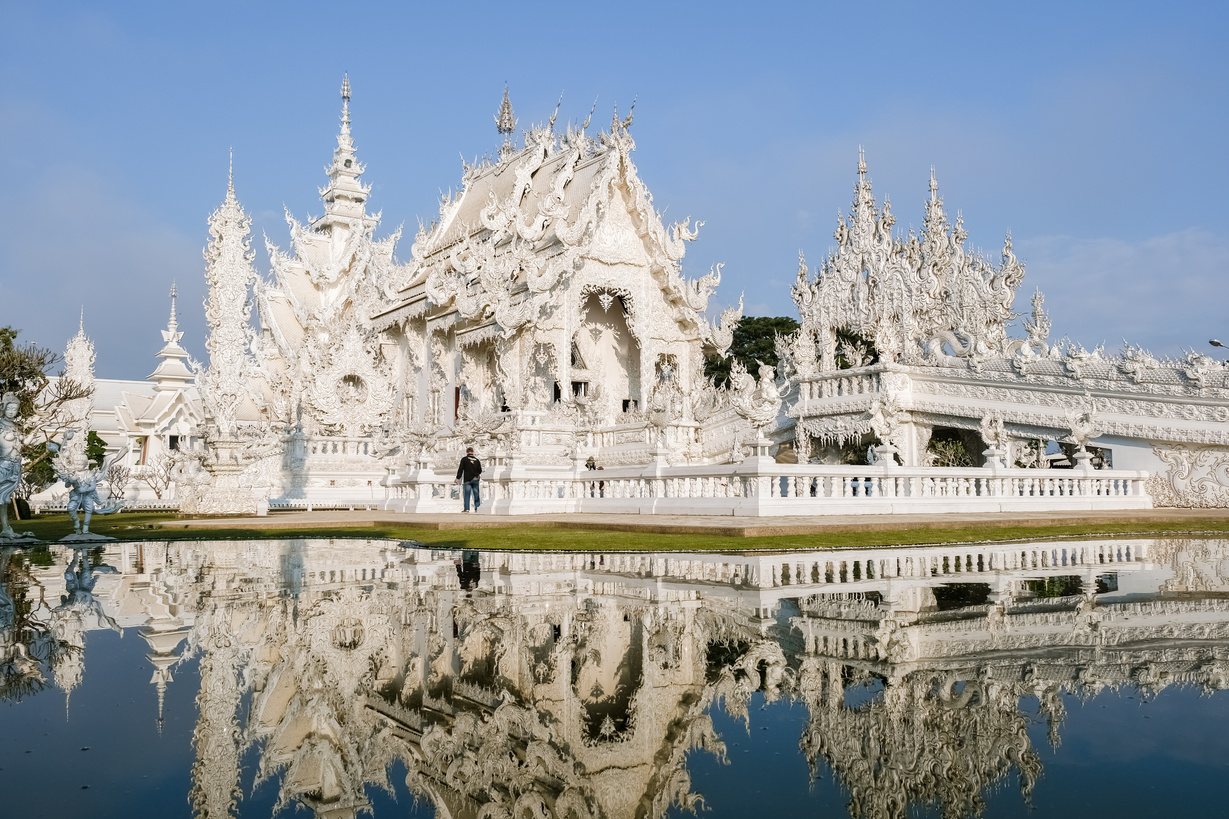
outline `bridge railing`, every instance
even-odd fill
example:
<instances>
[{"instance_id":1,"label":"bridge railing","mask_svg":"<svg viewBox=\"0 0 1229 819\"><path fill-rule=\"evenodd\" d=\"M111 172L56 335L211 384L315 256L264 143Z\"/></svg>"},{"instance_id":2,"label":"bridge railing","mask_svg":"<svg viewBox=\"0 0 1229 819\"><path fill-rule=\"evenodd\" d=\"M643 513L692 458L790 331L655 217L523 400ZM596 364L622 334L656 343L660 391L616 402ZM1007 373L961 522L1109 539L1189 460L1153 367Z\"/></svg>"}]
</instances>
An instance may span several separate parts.
<instances>
[{"instance_id":1,"label":"bridge railing","mask_svg":"<svg viewBox=\"0 0 1229 819\"><path fill-rule=\"evenodd\" d=\"M1076 469L956 468L884 466L838 466L778 464L767 458L750 458L739 464L671 467L661 464L595 470L524 466L494 466L484 471L482 485L483 511L507 514L586 512L770 516L830 514L1151 509L1152 501L1146 490L1146 471ZM424 468L407 473L390 488L389 508L410 511L445 511L460 506L460 491L449 477Z\"/></svg>"}]
</instances>

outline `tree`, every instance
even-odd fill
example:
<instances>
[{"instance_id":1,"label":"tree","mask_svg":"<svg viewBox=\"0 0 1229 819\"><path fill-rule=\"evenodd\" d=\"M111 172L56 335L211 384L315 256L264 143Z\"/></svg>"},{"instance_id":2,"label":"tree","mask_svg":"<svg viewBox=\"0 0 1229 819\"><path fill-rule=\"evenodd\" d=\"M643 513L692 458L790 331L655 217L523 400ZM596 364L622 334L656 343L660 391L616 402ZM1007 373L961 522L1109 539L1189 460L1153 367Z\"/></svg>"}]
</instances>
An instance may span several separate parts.
<instances>
[{"instance_id":1,"label":"tree","mask_svg":"<svg viewBox=\"0 0 1229 819\"><path fill-rule=\"evenodd\" d=\"M94 430L88 432L86 454L90 467L96 469L102 466L106 455L106 443Z\"/></svg>"},{"instance_id":2,"label":"tree","mask_svg":"<svg viewBox=\"0 0 1229 819\"><path fill-rule=\"evenodd\" d=\"M970 451L957 430L941 429L934 432L926 447L931 466L942 467L969 467L976 466L976 459Z\"/></svg>"},{"instance_id":3,"label":"tree","mask_svg":"<svg viewBox=\"0 0 1229 819\"><path fill-rule=\"evenodd\" d=\"M164 493L174 483L174 474L175 460L165 453L158 453L157 455L149 459L146 464L135 470L136 478L147 485L154 491L156 498L161 499Z\"/></svg>"},{"instance_id":4,"label":"tree","mask_svg":"<svg viewBox=\"0 0 1229 819\"><path fill-rule=\"evenodd\" d=\"M797 331L799 326L795 319L788 317L743 317L735 327L729 356L707 355L705 363L705 376L711 379L719 386L728 386L733 361L738 360L752 375L758 372L758 361L775 368L779 366L775 343L777 335L788 335Z\"/></svg>"},{"instance_id":5,"label":"tree","mask_svg":"<svg viewBox=\"0 0 1229 819\"><path fill-rule=\"evenodd\" d=\"M117 459L110 464L106 472L105 479L109 488L110 497L117 500L123 498L127 487L131 481L132 470Z\"/></svg>"},{"instance_id":6,"label":"tree","mask_svg":"<svg viewBox=\"0 0 1229 819\"><path fill-rule=\"evenodd\" d=\"M16 341L19 331L11 327L0 327L0 393L15 393L18 399L18 425L22 440L23 473L38 474L37 470L54 455L54 449L46 445L76 420L70 417L74 401L92 396L93 388L61 375L52 383L50 372L62 359L56 352L32 344L21 346ZM18 493L14 492L12 500L15 512Z\"/></svg>"}]
</instances>

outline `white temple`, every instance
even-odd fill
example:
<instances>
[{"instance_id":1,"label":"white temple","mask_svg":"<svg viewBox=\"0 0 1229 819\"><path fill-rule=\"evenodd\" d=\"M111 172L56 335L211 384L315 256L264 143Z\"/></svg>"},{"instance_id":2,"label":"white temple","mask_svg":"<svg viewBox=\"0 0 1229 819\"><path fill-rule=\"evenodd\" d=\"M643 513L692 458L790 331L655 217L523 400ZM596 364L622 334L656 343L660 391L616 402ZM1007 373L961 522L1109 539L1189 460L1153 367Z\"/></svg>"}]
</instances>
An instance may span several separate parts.
<instances>
[{"instance_id":1,"label":"white temple","mask_svg":"<svg viewBox=\"0 0 1229 819\"><path fill-rule=\"evenodd\" d=\"M183 512L234 513L276 508L363 505L401 511L447 511L461 506L451 479L459 455L473 445L484 462L484 513L589 511L752 515L1229 505L1229 391L1224 364L1194 352L1179 361L1159 360L1131 344L1117 359L1050 337L1040 292L1018 338L1012 336L1013 302L1025 272L1007 238L997 265L969 247L960 220L950 224L933 174L920 233L898 234L888 202L878 205L861 156L851 212L837 222L837 248L813 276L802 261L792 290L802 327L778 342L779 368L734 366L730 387L717 388L704 374L705 354L726 354L742 310L714 304L721 268L688 279L681 262L701 223L664 223L632 161L631 114L590 135L590 120L555 131L555 116L514 143L516 120L506 91L495 123L504 142L496 158L465 166L458 194L445 196L436 222L418 230L403 264L396 256L400 230L381 237L351 130L349 80L345 80L340 127L318 218L301 222L289 215L287 248L268 244L271 279L257 273L248 217L230 179L223 204L209 219L206 365L190 370L173 311L158 369L114 411L116 435L135 469L164 454L172 461L176 503ZM1057 460L1074 470L1044 469Z\"/></svg>"}]
</instances>

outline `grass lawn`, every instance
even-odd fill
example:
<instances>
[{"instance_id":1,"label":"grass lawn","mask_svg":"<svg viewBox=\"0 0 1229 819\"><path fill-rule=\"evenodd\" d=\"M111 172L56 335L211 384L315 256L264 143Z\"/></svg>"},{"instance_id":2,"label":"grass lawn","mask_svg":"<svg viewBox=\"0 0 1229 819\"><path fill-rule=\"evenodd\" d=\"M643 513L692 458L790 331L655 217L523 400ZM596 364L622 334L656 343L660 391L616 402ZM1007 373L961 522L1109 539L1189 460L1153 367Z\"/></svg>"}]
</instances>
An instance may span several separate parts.
<instances>
[{"instance_id":1,"label":"grass lawn","mask_svg":"<svg viewBox=\"0 0 1229 819\"><path fill-rule=\"evenodd\" d=\"M1218 519L1015 527L970 526L936 529L904 529L892 531L849 531L757 537L733 537L717 534L662 534L591 530L584 531L530 526L442 530L417 528L395 522L379 522L371 526L340 526L336 528L185 529L160 527L156 523L169 519L166 512L131 512L93 518L91 530L122 540L144 540L327 539L339 538L417 540L436 548L572 551L691 551L812 550L820 548L884 546L1108 536L1153 536L1172 533L1205 536L1229 536L1229 517ZM15 531L30 531L41 540L54 541L72 532L71 524L65 514L52 514L14 523Z\"/></svg>"}]
</instances>

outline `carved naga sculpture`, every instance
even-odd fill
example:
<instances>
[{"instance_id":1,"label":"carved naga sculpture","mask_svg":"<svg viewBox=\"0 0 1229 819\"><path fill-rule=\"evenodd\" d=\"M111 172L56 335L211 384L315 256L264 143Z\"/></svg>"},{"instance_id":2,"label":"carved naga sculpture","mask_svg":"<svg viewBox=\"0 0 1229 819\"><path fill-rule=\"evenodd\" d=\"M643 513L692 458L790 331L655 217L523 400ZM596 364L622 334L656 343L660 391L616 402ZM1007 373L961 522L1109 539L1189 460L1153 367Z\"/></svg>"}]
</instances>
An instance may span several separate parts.
<instances>
[{"instance_id":1,"label":"carved naga sculpture","mask_svg":"<svg viewBox=\"0 0 1229 819\"><path fill-rule=\"evenodd\" d=\"M775 368L759 362L759 383L746 370L740 362L734 361L731 372L732 406L740 416L747 419L760 437L776 422L782 403L782 388L778 388L775 381Z\"/></svg>"}]
</instances>

